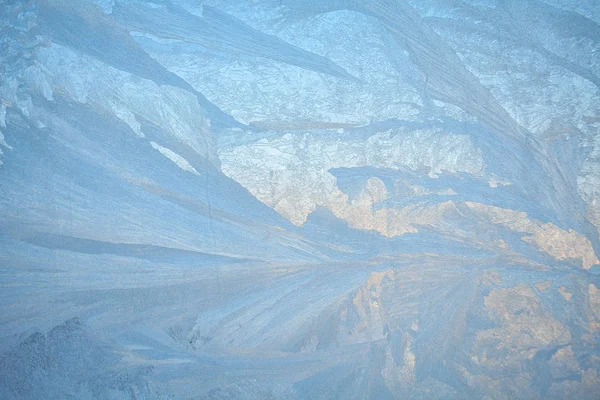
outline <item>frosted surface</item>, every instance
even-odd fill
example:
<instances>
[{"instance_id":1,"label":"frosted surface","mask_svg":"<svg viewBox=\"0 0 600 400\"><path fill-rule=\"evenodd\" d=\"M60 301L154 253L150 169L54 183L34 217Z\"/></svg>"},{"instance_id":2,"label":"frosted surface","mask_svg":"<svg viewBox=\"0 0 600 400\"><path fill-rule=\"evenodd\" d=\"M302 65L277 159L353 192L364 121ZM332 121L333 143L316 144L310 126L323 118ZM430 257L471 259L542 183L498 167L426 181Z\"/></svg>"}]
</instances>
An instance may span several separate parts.
<instances>
[{"instance_id":1,"label":"frosted surface","mask_svg":"<svg viewBox=\"0 0 600 400\"><path fill-rule=\"evenodd\" d=\"M0 5L0 399L598 399L600 383L600 3L592 0L5 0Z\"/></svg>"}]
</instances>

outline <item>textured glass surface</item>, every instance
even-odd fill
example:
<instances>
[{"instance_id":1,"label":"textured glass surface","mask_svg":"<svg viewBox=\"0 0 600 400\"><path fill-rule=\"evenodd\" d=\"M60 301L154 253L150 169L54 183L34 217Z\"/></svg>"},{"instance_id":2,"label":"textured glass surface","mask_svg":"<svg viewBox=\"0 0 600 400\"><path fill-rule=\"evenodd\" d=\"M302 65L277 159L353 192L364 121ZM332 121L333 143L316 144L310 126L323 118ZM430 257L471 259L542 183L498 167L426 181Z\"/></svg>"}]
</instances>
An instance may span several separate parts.
<instances>
[{"instance_id":1,"label":"textured glass surface","mask_svg":"<svg viewBox=\"0 0 600 400\"><path fill-rule=\"evenodd\" d=\"M587 0L0 0L0 399L599 399L600 385L600 1Z\"/></svg>"}]
</instances>

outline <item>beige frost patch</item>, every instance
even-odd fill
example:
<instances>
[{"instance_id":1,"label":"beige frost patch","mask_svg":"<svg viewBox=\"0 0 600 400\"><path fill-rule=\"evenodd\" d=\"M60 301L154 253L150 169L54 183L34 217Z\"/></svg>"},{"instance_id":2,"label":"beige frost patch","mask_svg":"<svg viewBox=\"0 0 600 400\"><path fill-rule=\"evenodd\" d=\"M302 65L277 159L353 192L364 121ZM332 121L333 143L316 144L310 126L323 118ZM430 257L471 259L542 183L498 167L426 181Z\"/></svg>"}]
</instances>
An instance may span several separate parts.
<instances>
[{"instance_id":1,"label":"beige frost patch","mask_svg":"<svg viewBox=\"0 0 600 400\"><path fill-rule=\"evenodd\" d=\"M559 287L558 292L562 295L565 300L570 301L571 297L572 297L572 293L568 292L567 288L564 285Z\"/></svg>"},{"instance_id":2,"label":"beige frost patch","mask_svg":"<svg viewBox=\"0 0 600 400\"><path fill-rule=\"evenodd\" d=\"M532 245L558 260L575 259L580 260L583 268L588 269L593 265L600 262L596 256L590 241L584 236L572 230L566 231L551 223L544 223L534 220L528 218L526 213L513 210L496 207L474 202L467 202L466 205L477 213L483 218L487 218L491 223L502 225L514 231L531 234L528 236L523 236L522 240Z\"/></svg>"},{"instance_id":3,"label":"beige frost patch","mask_svg":"<svg viewBox=\"0 0 600 400\"><path fill-rule=\"evenodd\" d=\"M538 290L542 292L549 288L550 287L552 283L550 281L547 281L543 282L539 282L535 284L535 286Z\"/></svg>"},{"instance_id":4,"label":"beige frost patch","mask_svg":"<svg viewBox=\"0 0 600 400\"><path fill-rule=\"evenodd\" d=\"M419 204L410 205L398 210L388 208L374 209L375 204L387 199L389 195L384 183L378 178L369 178L360 194L356 199L349 201L347 196L337 190L336 195L331 197L330 208L336 217L347 221L350 226L357 229L374 230L389 238L407 233L419 232L416 225L430 225L441 219L448 210L454 208L454 202L450 201L431 206L423 206Z\"/></svg>"},{"instance_id":5,"label":"beige frost patch","mask_svg":"<svg viewBox=\"0 0 600 400\"><path fill-rule=\"evenodd\" d=\"M501 283L502 279L499 274L500 273L496 270L490 270L492 271L487 271L482 274L481 281L484 286L496 285Z\"/></svg>"},{"instance_id":6,"label":"beige frost patch","mask_svg":"<svg viewBox=\"0 0 600 400\"><path fill-rule=\"evenodd\" d=\"M594 284L590 283L588 287L588 293L589 297L590 305L595 315L599 318L600 318L600 289L597 288Z\"/></svg>"},{"instance_id":7,"label":"beige frost patch","mask_svg":"<svg viewBox=\"0 0 600 400\"><path fill-rule=\"evenodd\" d=\"M411 347L413 342L412 336L405 332L402 337L402 345L401 356L394 356L391 345L386 349L385 358L385 363L382 369L381 374L387 385L389 387L396 392L407 389L411 385L415 383L416 379L415 369L416 363L416 357Z\"/></svg>"},{"instance_id":8,"label":"beige frost patch","mask_svg":"<svg viewBox=\"0 0 600 400\"><path fill-rule=\"evenodd\" d=\"M593 314L589 316L590 324L590 328L589 326L591 332L596 332L600 331L600 289L593 284L591 282L588 286L588 294L590 307ZM592 336L588 335L586 337L589 339L591 343L596 343Z\"/></svg>"},{"instance_id":9,"label":"beige frost patch","mask_svg":"<svg viewBox=\"0 0 600 400\"><path fill-rule=\"evenodd\" d=\"M472 358L476 363L491 366L505 366L532 358L540 347L551 345L561 345L570 342L571 336L569 330L558 321L545 313L538 298L528 285L521 284L512 288L504 288L492 291L484 300L486 308L489 312L491 317L498 323L498 327L477 332L474 347L476 355Z\"/></svg>"}]
</instances>

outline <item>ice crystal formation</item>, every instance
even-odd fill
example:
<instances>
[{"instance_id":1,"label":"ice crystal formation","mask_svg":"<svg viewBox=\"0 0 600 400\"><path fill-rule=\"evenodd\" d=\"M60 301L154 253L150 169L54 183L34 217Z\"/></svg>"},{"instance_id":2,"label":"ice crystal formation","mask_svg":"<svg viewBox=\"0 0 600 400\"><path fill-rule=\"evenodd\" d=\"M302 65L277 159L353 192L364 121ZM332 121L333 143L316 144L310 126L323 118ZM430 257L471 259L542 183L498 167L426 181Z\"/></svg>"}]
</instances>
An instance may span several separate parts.
<instances>
[{"instance_id":1,"label":"ice crystal formation","mask_svg":"<svg viewBox=\"0 0 600 400\"><path fill-rule=\"evenodd\" d=\"M589 0L1 0L0 17L0 399L598 399L600 385L600 2Z\"/></svg>"}]
</instances>

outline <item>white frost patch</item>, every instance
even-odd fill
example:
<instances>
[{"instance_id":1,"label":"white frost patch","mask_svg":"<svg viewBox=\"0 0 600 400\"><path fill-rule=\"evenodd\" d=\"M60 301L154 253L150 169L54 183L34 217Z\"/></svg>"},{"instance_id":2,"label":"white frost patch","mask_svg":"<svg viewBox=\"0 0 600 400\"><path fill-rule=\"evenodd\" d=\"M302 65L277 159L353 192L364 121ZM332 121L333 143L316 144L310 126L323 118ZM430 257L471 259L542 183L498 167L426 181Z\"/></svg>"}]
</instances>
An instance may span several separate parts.
<instances>
[{"instance_id":1,"label":"white frost patch","mask_svg":"<svg viewBox=\"0 0 600 400\"><path fill-rule=\"evenodd\" d=\"M3 133L0 130L0 145L5 147L9 149L12 149L12 147L6 143ZM1 159L2 154L3 156L3 152L1 148L1 146L0 148L0 166L2 166L4 164L2 160Z\"/></svg>"},{"instance_id":2,"label":"white frost patch","mask_svg":"<svg viewBox=\"0 0 600 400\"><path fill-rule=\"evenodd\" d=\"M100 7L105 14L112 14L113 8L115 5L115 1L113 0L93 0L93 3Z\"/></svg>"},{"instance_id":3,"label":"white frost patch","mask_svg":"<svg viewBox=\"0 0 600 400\"><path fill-rule=\"evenodd\" d=\"M0 127L6 127L6 104L5 106L4 101L3 99L1 103L0 101Z\"/></svg>"},{"instance_id":4,"label":"white frost patch","mask_svg":"<svg viewBox=\"0 0 600 400\"><path fill-rule=\"evenodd\" d=\"M178 141L188 146L217 166L219 165L217 157L213 149L213 139L206 116L195 95L186 90L166 85L159 85L149 79L143 79L107 65L92 57L80 54L64 46L53 44L49 47L40 48L38 55L39 67L31 67L29 72L30 80L38 86L43 82L48 82L48 88L53 88L63 96L75 102L86 103L95 110L101 113L109 113L124 121L140 137L144 137L142 130L146 121Z\"/></svg>"},{"instance_id":5,"label":"white frost patch","mask_svg":"<svg viewBox=\"0 0 600 400\"><path fill-rule=\"evenodd\" d=\"M125 122L136 134L138 137L143 138L145 137L141 129L141 124L137 120L133 114L124 108L111 102L110 107L118 118Z\"/></svg>"},{"instance_id":6,"label":"white frost patch","mask_svg":"<svg viewBox=\"0 0 600 400\"><path fill-rule=\"evenodd\" d=\"M0 145L1 145L9 149L12 149L12 147L6 143L5 138L2 132L0 130ZM0 153L1 155L1 150Z\"/></svg>"},{"instance_id":7,"label":"white frost patch","mask_svg":"<svg viewBox=\"0 0 600 400\"><path fill-rule=\"evenodd\" d=\"M327 171L333 168L349 168L371 166L379 168L399 169L405 167L415 170L426 168L433 174L464 172L479 176L484 176L485 165L480 151L474 145L469 136L450 134L440 131L412 131L394 130L376 134L367 138L341 138L335 134L288 133L276 138L264 138L256 142L221 150L222 171L247 189L262 202L273 208L296 225L302 225L310 213L318 206L329 208L340 218L349 218L364 229L375 226L387 234L405 232L408 228L385 228L385 210L378 211L378 216L363 216L355 215L358 210L370 210L374 203L364 204L356 209L336 185L336 178Z\"/></svg>"},{"instance_id":8,"label":"white frost patch","mask_svg":"<svg viewBox=\"0 0 600 400\"><path fill-rule=\"evenodd\" d=\"M190 163L178 154L167 148L161 146L154 142L150 142L151 146L184 170L192 173L196 175L201 175L189 164Z\"/></svg>"},{"instance_id":9,"label":"white frost patch","mask_svg":"<svg viewBox=\"0 0 600 400\"><path fill-rule=\"evenodd\" d=\"M174 73L183 78L210 100L241 123L252 124L269 129L299 129L341 127L349 125L364 125L370 122L398 118L410 120L417 119L424 105L418 90L414 86L421 79L417 69L399 47L387 48L389 39L384 31L368 17L354 12L336 11L298 21L275 33L280 38L291 44L329 59L360 80L354 81L263 58L238 58L231 61L192 52L175 54L148 45L145 50ZM219 4L218 8L231 12L236 7ZM252 3L253 10L257 5Z\"/></svg>"}]
</instances>

